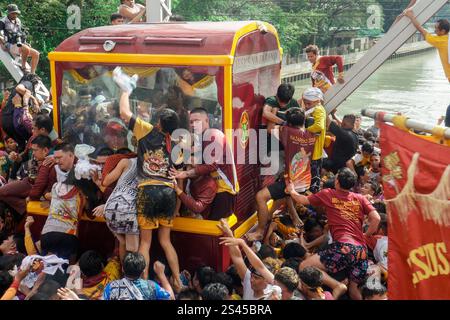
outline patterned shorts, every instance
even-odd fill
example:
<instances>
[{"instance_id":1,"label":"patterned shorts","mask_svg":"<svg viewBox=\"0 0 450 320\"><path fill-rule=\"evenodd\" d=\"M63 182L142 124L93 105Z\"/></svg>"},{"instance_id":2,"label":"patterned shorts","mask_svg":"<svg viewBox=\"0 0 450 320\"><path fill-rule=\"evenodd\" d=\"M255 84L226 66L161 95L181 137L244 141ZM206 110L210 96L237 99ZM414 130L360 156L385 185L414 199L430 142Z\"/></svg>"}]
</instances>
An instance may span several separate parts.
<instances>
[{"instance_id":1,"label":"patterned shorts","mask_svg":"<svg viewBox=\"0 0 450 320\"><path fill-rule=\"evenodd\" d=\"M367 252L365 247L346 243L335 242L318 252L321 263L325 266L328 273L335 274L341 271L345 270L350 280L359 284L365 279L368 267Z\"/></svg>"}]
</instances>

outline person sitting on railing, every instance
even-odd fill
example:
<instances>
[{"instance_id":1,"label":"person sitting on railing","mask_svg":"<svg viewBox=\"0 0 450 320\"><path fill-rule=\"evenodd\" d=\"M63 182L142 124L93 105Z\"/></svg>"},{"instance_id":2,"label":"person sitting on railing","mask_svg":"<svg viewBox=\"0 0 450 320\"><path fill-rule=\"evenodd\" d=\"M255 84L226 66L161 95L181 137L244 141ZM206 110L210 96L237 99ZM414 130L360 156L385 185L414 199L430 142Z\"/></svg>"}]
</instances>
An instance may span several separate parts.
<instances>
[{"instance_id":1,"label":"person sitting on railing","mask_svg":"<svg viewBox=\"0 0 450 320\"><path fill-rule=\"evenodd\" d=\"M344 62L342 56L319 56L320 49L315 45L308 45L305 51L308 59L312 63L312 68L311 77L313 86L321 89L324 94L331 86L335 84L335 80L333 71L333 67L337 65L339 74L337 81L341 84L345 82L343 77L344 75Z\"/></svg>"},{"instance_id":2,"label":"person sitting on railing","mask_svg":"<svg viewBox=\"0 0 450 320\"><path fill-rule=\"evenodd\" d=\"M124 19L124 23L128 23L141 22L146 10L145 6L138 4L135 3L135 0L121 0L121 4L118 8L118 12Z\"/></svg>"},{"instance_id":3,"label":"person sitting on railing","mask_svg":"<svg viewBox=\"0 0 450 320\"><path fill-rule=\"evenodd\" d=\"M435 27L435 34L437 35L432 35L426 31L418 21L414 14L413 9L408 9L404 11L404 15L408 17L420 33L424 36L426 41L431 45L438 49L444 71L447 78L450 83L450 66L449 43L449 38L450 24L447 19L441 19L436 22Z\"/></svg>"},{"instance_id":4,"label":"person sitting on railing","mask_svg":"<svg viewBox=\"0 0 450 320\"><path fill-rule=\"evenodd\" d=\"M258 213L258 225L256 231L247 235L248 241L262 240L264 237L265 229L272 219L267 204L270 199L277 200L286 199L288 206L293 209L288 210L294 225L298 226L302 224L300 219L297 214L289 197L285 191L286 187L290 182L294 183L297 191L301 193L305 192L310 188L311 180L311 161L316 141L316 136L305 129L305 113L299 108L290 108L286 114L288 126L276 127L272 132L280 141L283 146L286 153L284 176L272 184L260 190L256 196L256 201Z\"/></svg>"},{"instance_id":5,"label":"person sitting on railing","mask_svg":"<svg viewBox=\"0 0 450 320\"><path fill-rule=\"evenodd\" d=\"M25 34L22 29L22 24L18 16L21 13L16 4L11 4L7 6L8 15L0 20L0 33L3 33L4 38L0 38L0 41L5 45L7 50L14 56L21 55L22 59L22 70L26 72L26 66L28 57L31 57L31 73L35 74L39 59L40 53L29 45L25 43Z\"/></svg>"}]
</instances>

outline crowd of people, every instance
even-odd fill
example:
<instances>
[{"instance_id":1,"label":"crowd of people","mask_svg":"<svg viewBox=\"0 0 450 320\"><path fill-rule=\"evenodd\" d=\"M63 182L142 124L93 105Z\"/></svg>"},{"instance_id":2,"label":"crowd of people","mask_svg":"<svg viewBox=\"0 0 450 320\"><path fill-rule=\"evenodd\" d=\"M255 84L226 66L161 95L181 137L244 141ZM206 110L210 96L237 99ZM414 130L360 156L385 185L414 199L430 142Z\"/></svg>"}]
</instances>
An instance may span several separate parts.
<instances>
[{"instance_id":1,"label":"crowd of people","mask_svg":"<svg viewBox=\"0 0 450 320\"><path fill-rule=\"evenodd\" d=\"M256 194L259 220L256 231L248 235L247 239L235 239L225 219L232 213L236 192L233 182L233 165L216 159L212 164L199 164L193 161L196 153L195 146L190 146L193 157L173 156L172 151L177 143L170 135L180 127L180 116L170 108L162 109L154 126L131 111L130 96L136 87L137 77L130 77L117 67L113 73L113 79L120 91L117 116L122 124L121 130L130 130L135 139L136 153L127 148L125 140L114 148L104 144L93 149L64 135L62 140L54 135L52 116L46 110L28 113L31 128L21 141L16 142L18 127L5 125L4 113L9 108L30 110L29 89L20 82L2 101L2 122L3 138L0 197L1 231L1 291L2 299L221 299L293 299L386 298L386 223L381 184L379 150L377 146L378 130L375 126L366 132L359 127L360 118L350 115L332 121L323 109L323 92L317 88L307 89L299 101L293 100L294 90L291 85L281 84L276 96L268 97L262 115L268 127L275 120L271 133L284 147L284 166L276 182ZM232 265L226 272L217 272L211 267L203 266L196 270L180 270L177 254L170 237L173 220L179 214L193 218L215 220L223 233L222 244L229 247ZM83 211L92 217L103 217L109 229L117 240L114 254L107 260L94 250L79 252L78 226ZM219 157L226 157L229 149L222 131L209 127L210 119L205 109L196 108L189 111L189 128L193 136L203 135L208 129L225 150ZM49 214L39 233L31 233L34 216L27 214L27 203L32 200L49 202ZM150 249L154 230L158 232L158 241L165 255L164 264L158 261L151 264ZM66 86L63 92L64 99L85 99ZM266 205L271 198L276 201L270 209ZM203 149L212 142L203 141ZM324 147L331 156L325 157ZM79 279L72 278L78 271ZM21 85L26 89L21 95Z\"/></svg>"},{"instance_id":2,"label":"crowd of people","mask_svg":"<svg viewBox=\"0 0 450 320\"><path fill-rule=\"evenodd\" d=\"M13 89L4 91L1 109L0 184L0 300L272 300L325 300L348 299L387 300L387 219L382 184L378 123L366 130L361 129L361 116L347 114L340 120L334 111L328 116L323 106L325 90L335 83L332 67L337 64L339 70L338 83L344 83L341 57L320 57L317 46L309 46L306 51L313 66L312 87L306 90L298 100L294 99L294 87L288 83L280 85L275 96L267 97L261 112L260 128L268 129L267 150L275 150L274 142L280 145L279 160L281 166L274 181L257 192L255 199L259 224L243 238L236 238L226 219L232 214L237 191L233 164L224 162L231 150L222 131L212 128L209 112L200 106L183 113L176 107L162 107L153 120L131 107L130 96L137 86L138 76L131 77L120 68L113 69L112 77L120 93L118 101L105 107L105 113L115 120L104 123L95 116L86 122L88 106L98 106L105 101L102 91L94 88L85 92L72 90L69 81L62 81L61 110L65 135L60 139L55 132L51 110L46 110L33 94L36 79L27 75ZM196 219L215 220L222 234L220 244L228 248L232 264L224 271L203 265L194 270L180 270L178 254L171 241L172 222L179 215ZM79 251L78 227L84 212L91 218L103 218L116 240L114 253L107 257L94 250ZM194 160L212 141L203 141L201 146L187 145L191 157L173 155L176 145L185 141L173 139L172 134L178 128L189 129L194 141L207 131L224 151L209 165ZM146 9L129 0L122 0L118 12L111 17L112 24L140 21ZM39 232L31 232L36 219L26 211L29 201L48 203L48 217ZM154 230L166 258L157 262L150 255ZM8 9L10 22L20 11L11 5ZM128 136L133 136L135 150L129 149ZM182 88L171 93L175 100ZM80 106L74 112L66 106ZM183 106L184 100L180 99L178 105Z\"/></svg>"}]
</instances>

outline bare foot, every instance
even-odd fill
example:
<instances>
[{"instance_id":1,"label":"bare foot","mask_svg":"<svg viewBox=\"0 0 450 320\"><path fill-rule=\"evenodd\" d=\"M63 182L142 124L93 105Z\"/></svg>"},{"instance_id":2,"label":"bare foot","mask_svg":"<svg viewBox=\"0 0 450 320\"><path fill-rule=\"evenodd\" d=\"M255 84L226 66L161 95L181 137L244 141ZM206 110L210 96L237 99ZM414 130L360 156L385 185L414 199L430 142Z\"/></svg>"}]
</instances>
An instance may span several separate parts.
<instances>
[{"instance_id":1,"label":"bare foot","mask_svg":"<svg viewBox=\"0 0 450 320\"><path fill-rule=\"evenodd\" d=\"M333 297L337 300L345 293L347 292L347 286L345 284L341 283L339 283L339 285L334 288L332 293Z\"/></svg>"}]
</instances>

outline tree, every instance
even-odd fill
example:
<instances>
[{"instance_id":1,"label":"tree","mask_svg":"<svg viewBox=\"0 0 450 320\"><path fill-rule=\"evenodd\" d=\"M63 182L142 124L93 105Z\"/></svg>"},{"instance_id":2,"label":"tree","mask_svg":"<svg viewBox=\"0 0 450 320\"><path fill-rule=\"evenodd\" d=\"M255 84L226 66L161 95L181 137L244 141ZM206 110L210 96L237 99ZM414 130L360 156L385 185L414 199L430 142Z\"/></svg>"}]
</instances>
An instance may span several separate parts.
<instances>
[{"instance_id":1,"label":"tree","mask_svg":"<svg viewBox=\"0 0 450 320\"><path fill-rule=\"evenodd\" d=\"M72 35L80 30L68 30L66 23L68 15L67 10L68 6L72 4L78 5L81 9L81 29L84 29L109 24L109 18L111 13L117 11L118 4L118 0L79 0L75 1L67 0L39 0L39 2L26 0L16 0L15 2L21 11L21 19L29 34L27 39L29 43L41 53L41 57L37 73L43 80L45 85L49 88L50 82L50 71L48 57L48 53L54 50L59 44ZM11 1L0 0L0 8L5 10L7 6ZM8 74L3 65L0 72ZM4 10L3 14L7 14Z\"/></svg>"},{"instance_id":2,"label":"tree","mask_svg":"<svg viewBox=\"0 0 450 320\"><path fill-rule=\"evenodd\" d=\"M186 20L195 21L256 20L266 21L274 25L280 36L282 45L286 51L293 53L299 52L303 41L304 35L310 33L312 26L310 22L311 17L306 11L298 12L293 11L290 6L279 7L278 1L262 0L258 1L250 0L235 1L231 0L178 0L173 3L173 12L184 16ZM300 1L305 3L305 0Z\"/></svg>"},{"instance_id":3,"label":"tree","mask_svg":"<svg viewBox=\"0 0 450 320\"><path fill-rule=\"evenodd\" d=\"M399 14L403 13L402 12L407 6L410 2L410 0L391 0L387 1L380 1L383 8L384 18L384 31L388 31Z\"/></svg>"},{"instance_id":4,"label":"tree","mask_svg":"<svg viewBox=\"0 0 450 320\"><path fill-rule=\"evenodd\" d=\"M310 42L314 42L323 46L329 46L333 41L336 34L343 30L346 30L354 28L365 28L367 19L369 15L367 11L368 6L379 3L374 0L364 0L360 1L348 0L316 0L314 1L309 1L302 5L304 10L315 13L315 18L313 22L315 26L315 33L310 35ZM301 10L301 7L297 7L296 10Z\"/></svg>"}]
</instances>

